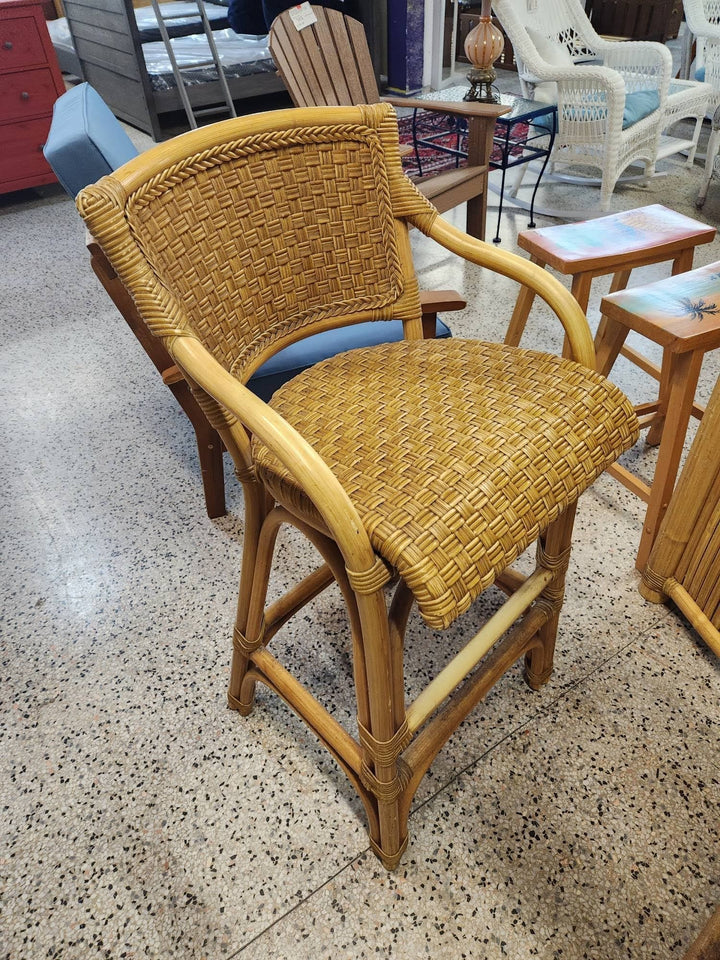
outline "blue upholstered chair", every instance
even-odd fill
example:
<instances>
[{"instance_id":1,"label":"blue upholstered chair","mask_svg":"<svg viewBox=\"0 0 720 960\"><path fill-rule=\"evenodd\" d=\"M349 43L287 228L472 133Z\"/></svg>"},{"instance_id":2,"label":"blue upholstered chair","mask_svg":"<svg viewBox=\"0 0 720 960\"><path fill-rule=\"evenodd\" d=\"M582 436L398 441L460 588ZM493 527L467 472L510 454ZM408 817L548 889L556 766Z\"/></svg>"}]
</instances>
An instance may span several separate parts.
<instances>
[{"instance_id":1,"label":"blue upholstered chair","mask_svg":"<svg viewBox=\"0 0 720 960\"><path fill-rule=\"evenodd\" d=\"M96 91L87 83L81 83L56 100L44 154L64 189L73 197L82 189L136 156L138 152L122 126ZM196 431L208 515L214 518L225 513L223 469L221 440L202 414L179 371L159 341L149 333L129 296L96 242L91 237L88 242L93 270L189 417ZM318 361L353 348L402 339L401 321L363 323L317 334L289 346L274 356L253 375L247 386L266 401L281 384ZM450 330L437 316L437 310L459 310L466 304L453 290L422 294L425 336L449 337Z\"/></svg>"}]
</instances>

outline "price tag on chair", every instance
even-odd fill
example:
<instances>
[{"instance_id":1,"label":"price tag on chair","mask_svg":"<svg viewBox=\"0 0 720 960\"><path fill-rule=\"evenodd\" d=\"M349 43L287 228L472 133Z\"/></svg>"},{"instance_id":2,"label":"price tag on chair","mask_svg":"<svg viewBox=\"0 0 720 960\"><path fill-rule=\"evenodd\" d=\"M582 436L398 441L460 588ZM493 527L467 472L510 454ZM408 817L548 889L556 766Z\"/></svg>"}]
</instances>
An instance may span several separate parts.
<instances>
[{"instance_id":1,"label":"price tag on chair","mask_svg":"<svg viewBox=\"0 0 720 960\"><path fill-rule=\"evenodd\" d=\"M304 2L289 9L289 16L298 31L299 31L317 22L317 18L315 15L309 2Z\"/></svg>"}]
</instances>

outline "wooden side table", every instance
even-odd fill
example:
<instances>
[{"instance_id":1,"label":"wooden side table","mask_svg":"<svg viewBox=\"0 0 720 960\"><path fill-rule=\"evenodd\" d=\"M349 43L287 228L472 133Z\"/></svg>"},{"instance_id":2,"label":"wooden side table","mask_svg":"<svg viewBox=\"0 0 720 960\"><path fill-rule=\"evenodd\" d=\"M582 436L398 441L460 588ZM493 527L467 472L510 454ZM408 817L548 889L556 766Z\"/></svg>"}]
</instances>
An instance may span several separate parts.
<instances>
[{"instance_id":1,"label":"wooden side table","mask_svg":"<svg viewBox=\"0 0 720 960\"><path fill-rule=\"evenodd\" d=\"M715 238L715 228L686 217L659 204L633 210L585 221L522 232L518 236L518 245L529 253L532 261L543 267L550 267L565 275L572 276L572 292L583 311L587 310L592 281L595 277L613 274L611 292L625 289L633 268L671 260L673 276L692 268L695 246L710 242ZM505 338L506 344L519 345L534 298L534 292L523 286L518 297ZM623 354L646 369L647 361L634 351L623 347Z\"/></svg>"},{"instance_id":2,"label":"wooden side table","mask_svg":"<svg viewBox=\"0 0 720 960\"><path fill-rule=\"evenodd\" d=\"M663 347L663 357L658 401L636 407L641 426L649 426L648 442L660 444L653 485L648 486L628 470L616 464L608 471L648 504L636 564L639 570L644 568L672 494L690 416L702 417L704 410L693 402L703 358L706 352L720 347L720 261L707 266L657 282L610 294L602 300L603 325L596 341L597 370L605 375L609 373L630 329Z\"/></svg>"}]
</instances>

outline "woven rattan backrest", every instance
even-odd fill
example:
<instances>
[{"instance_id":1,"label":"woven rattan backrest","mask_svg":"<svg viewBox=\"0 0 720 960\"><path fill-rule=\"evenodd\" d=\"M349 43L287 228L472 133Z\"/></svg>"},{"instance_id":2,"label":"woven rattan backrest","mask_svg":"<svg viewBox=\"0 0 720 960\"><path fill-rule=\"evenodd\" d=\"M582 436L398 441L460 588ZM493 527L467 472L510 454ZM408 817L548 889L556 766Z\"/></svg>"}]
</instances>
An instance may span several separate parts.
<instances>
[{"instance_id":1,"label":"woven rattan backrest","mask_svg":"<svg viewBox=\"0 0 720 960\"><path fill-rule=\"evenodd\" d=\"M299 30L295 27L294 11L286 10L273 21L268 38L269 46L276 67L296 106L329 105L348 105L378 102L380 98L366 37L362 24L338 11L318 6L311 6L317 22Z\"/></svg>"},{"instance_id":2,"label":"woven rattan backrest","mask_svg":"<svg viewBox=\"0 0 720 960\"><path fill-rule=\"evenodd\" d=\"M370 107L280 111L213 125L150 150L78 196L78 206L154 333L165 336L194 333L225 367L244 380L277 349L311 332L361 320L398 318L419 324L420 306L404 220L395 209L433 216L433 209L403 177L398 152L396 120L392 109L380 104Z\"/></svg>"}]
</instances>

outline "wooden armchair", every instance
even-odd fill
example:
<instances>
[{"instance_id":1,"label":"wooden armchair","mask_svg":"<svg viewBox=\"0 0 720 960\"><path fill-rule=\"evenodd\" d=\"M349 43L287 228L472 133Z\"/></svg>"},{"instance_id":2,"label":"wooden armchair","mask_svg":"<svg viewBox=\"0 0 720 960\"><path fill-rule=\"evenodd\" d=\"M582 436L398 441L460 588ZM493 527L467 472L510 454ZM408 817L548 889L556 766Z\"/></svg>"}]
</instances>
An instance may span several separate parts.
<instances>
[{"instance_id":1,"label":"wooden armchair","mask_svg":"<svg viewBox=\"0 0 720 960\"><path fill-rule=\"evenodd\" d=\"M534 689L550 678L576 502L581 492L637 438L637 418L622 392L592 370L594 353L586 318L569 292L543 269L462 233L444 221L402 173L395 114L387 104L358 107L286 110L215 124L154 148L79 194L77 206L152 332L162 340L234 460L244 491L246 533L228 704L245 715L252 711L257 680L279 693L318 736L346 773L365 805L372 847L390 869L398 863L406 844L409 806L423 775L452 731L514 662L526 655L526 678ZM410 225L468 261L532 287L556 313L565 330L571 360L497 344L455 339L423 339L420 304L409 244ZM346 603L357 710L357 729L348 730L270 653L269 644L282 625L335 580ZM409 705L405 702L403 636L413 604L433 630L448 627L494 582L511 595L505 604ZM288 381L267 405L244 385L271 354L311 332L369 321L381 324L393 319L403 322L404 340L337 354ZM284 523L299 529L317 549L322 563L266 609L266 593L277 533ZM537 538L537 569L526 578L509 566ZM385 589L396 581L389 609Z\"/></svg>"},{"instance_id":2,"label":"wooden armchair","mask_svg":"<svg viewBox=\"0 0 720 960\"><path fill-rule=\"evenodd\" d=\"M285 11L274 20L269 33L269 47L278 71L296 106L329 106L387 102L399 107L418 108L464 118L468 124L468 164L464 166L420 179L416 185L441 213L467 201L467 233L484 240L487 205L487 181L496 117L508 111L509 107L495 104L423 100L400 97L380 97L363 25L338 11L314 5L312 9L317 22L300 30L294 24L292 11Z\"/></svg>"}]
</instances>

